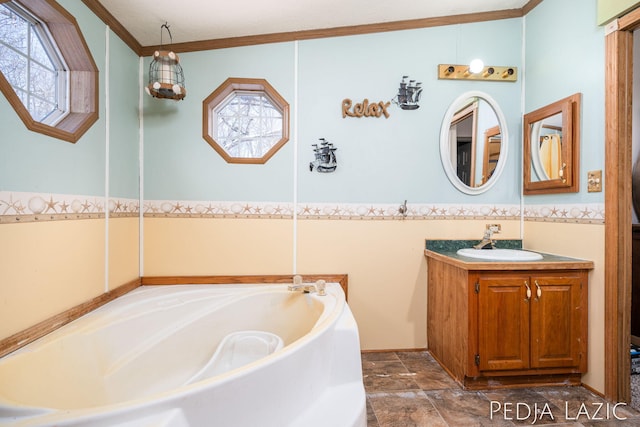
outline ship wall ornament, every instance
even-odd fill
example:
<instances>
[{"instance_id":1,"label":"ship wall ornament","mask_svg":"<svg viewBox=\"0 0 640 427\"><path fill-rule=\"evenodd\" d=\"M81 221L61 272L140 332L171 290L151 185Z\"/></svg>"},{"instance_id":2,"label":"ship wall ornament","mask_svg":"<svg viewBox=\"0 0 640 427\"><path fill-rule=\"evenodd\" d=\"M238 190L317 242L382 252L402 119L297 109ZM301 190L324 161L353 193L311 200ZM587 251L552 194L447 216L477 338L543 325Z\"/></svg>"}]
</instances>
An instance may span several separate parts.
<instances>
[{"instance_id":1,"label":"ship wall ornament","mask_svg":"<svg viewBox=\"0 0 640 427\"><path fill-rule=\"evenodd\" d=\"M309 163L310 171L316 170L321 173L327 173L334 172L337 167L337 161L335 151L338 149L331 143L324 138L320 138L320 144L311 144L314 148L315 160Z\"/></svg>"},{"instance_id":2,"label":"ship wall ornament","mask_svg":"<svg viewBox=\"0 0 640 427\"><path fill-rule=\"evenodd\" d=\"M410 76L403 76L402 80L399 87L397 95L392 100L392 102L404 110L414 110L419 108L419 101L423 90L421 82L417 82L413 80L406 81Z\"/></svg>"}]
</instances>

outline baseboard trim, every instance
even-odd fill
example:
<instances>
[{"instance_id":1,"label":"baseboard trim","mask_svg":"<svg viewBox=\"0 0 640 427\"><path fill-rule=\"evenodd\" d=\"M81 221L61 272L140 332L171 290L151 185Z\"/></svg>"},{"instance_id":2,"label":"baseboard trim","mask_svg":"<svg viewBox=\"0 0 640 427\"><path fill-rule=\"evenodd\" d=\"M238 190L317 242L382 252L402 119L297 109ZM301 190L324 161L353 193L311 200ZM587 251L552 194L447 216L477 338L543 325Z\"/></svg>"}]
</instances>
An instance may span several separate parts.
<instances>
[{"instance_id":1,"label":"baseboard trim","mask_svg":"<svg viewBox=\"0 0 640 427\"><path fill-rule=\"evenodd\" d=\"M606 399L604 393L601 392L596 390L590 386L586 384L582 383L581 386L583 387L594 394L604 399Z\"/></svg>"},{"instance_id":2,"label":"baseboard trim","mask_svg":"<svg viewBox=\"0 0 640 427\"><path fill-rule=\"evenodd\" d=\"M363 354L372 353L376 353L397 352L422 352L427 351L427 350L426 346L425 348L419 348L397 349L379 349L361 350L362 355Z\"/></svg>"},{"instance_id":3,"label":"baseboard trim","mask_svg":"<svg viewBox=\"0 0 640 427\"><path fill-rule=\"evenodd\" d=\"M46 335L86 314L140 286L141 282L140 277L87 301L42 321L30 327L1 340L0 341L0 358Z\"/></svg>"}]
</instances>

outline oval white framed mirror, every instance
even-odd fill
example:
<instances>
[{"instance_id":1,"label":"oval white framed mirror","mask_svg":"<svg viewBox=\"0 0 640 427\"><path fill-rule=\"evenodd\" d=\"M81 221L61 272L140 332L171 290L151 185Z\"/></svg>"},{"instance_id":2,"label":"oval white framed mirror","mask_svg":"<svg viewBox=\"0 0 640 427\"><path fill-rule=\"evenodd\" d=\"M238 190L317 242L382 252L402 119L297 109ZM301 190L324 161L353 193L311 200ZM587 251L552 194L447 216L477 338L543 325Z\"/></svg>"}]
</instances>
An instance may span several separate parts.
<instances>
[{"instance_id":1,"label":"oval white framed mirror","mask_svg":"<svg viewBox=\"0 0 640 427\"><path fill-rule=\"evenodd\" d=\"M508 149L508 131L505 118L496 101L486 93L479 91L470 91L462 94L453 101L447 110L443 119L440 135L440 150L442 165L449 180L458 190L466 194L475 195L483 193L490 189L496 183L504 168L506 162Z\"/></svg>"}]
</instances>

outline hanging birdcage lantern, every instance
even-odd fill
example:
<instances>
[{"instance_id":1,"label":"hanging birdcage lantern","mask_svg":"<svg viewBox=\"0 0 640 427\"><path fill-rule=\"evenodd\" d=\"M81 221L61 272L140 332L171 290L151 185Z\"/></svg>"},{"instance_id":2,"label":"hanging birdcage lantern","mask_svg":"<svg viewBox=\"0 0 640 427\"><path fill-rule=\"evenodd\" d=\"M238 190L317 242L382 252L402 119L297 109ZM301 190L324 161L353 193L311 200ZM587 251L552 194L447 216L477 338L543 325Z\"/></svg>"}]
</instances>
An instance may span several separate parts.
<instances>
[{"instance_id":1,"label":"hanging birdcage lantern","mask_svg":"<svg viewBox=\"0 0 640 427\"><path fill-rule=\"evenodd\" d=\"M149 73L148 84L145 89L148 94L157 98L181 100L186 96L186 90L184 86L184 76L182 68L179 62L179 56L171 50L156 50L149 67ZM172 39L169 27L166 23L161 26L161 48L164 47L162 43L162 35L163 29L166 29L172 44Z\"/></svg>"}]
</instances>

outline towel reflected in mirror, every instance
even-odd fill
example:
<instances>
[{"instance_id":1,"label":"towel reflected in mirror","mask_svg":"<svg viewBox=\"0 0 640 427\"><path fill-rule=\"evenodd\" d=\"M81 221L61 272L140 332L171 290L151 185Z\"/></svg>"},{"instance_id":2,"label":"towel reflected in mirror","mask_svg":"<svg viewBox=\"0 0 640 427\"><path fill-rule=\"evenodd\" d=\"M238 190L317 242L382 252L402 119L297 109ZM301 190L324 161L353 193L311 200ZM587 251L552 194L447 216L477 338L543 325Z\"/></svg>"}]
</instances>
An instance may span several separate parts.
<instances>
[{"instance_id":1,"label":"towel reflected in mirror","mask_svg":"<svg viewBox=\"0 0 640 427\"><path fill-rule=\"evenodd\" d=\"M541 137L540 148L540 160L549 179L558 179L562 177L562 173L561 134L549 134Z\"/></svg>"}]
</instances>

